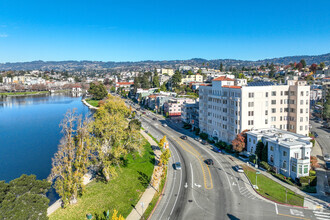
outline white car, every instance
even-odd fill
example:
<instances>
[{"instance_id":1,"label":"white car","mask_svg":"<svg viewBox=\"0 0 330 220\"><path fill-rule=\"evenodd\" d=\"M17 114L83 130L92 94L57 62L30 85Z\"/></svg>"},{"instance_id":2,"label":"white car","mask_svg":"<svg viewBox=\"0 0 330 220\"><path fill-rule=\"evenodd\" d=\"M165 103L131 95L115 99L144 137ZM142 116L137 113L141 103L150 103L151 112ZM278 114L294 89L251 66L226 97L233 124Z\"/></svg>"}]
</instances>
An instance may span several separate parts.
<instances>
[{"instance_id":1,"label":"white car","mask_svg":"<svg viewBox=\"0 0 330 220\"><path fill-rule=\"evenodd\" d=\"M330 161L330 155L329 154L325 154L324 156L324 160L325 162Z\"/></svg>"},{"instance_id":2,"label":"white car","mask_svg":"<svg viewBox=\"0 0 330 220\"><path fill-rule=\"evenodd\" d=\"M236 171L240 173L244 173L244 171L242 167L238 165L237 165L234 167Z\"/></svg>"},{"instance_id":3,"label":"white car","mask_svg":"<svg viewBox=\"0 0 330 220\"><path fill-rule=\"evenodd\" d=\"M167 124L163 124L162 123L163 127L167 127Z\"/></svg>"}]
</instances>

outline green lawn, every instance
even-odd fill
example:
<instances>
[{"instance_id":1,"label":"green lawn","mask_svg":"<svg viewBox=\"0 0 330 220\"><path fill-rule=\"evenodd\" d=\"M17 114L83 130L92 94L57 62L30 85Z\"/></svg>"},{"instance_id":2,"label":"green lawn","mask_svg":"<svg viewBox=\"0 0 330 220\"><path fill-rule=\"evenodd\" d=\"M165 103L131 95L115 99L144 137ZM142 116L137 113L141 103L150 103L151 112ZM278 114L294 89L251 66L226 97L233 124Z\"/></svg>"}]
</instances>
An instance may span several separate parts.
<instances>
[{"instance_id":1,"label":"green lawn","mask_svg":"<svg viewBox=\"0 0 330 220\"><path fill-rule=\"evenodd\" d=\"M6 95L10 96L15 95L26 95L37 94L41 94L50 93L47 91L38 91L34 92L16 92L4 93L0 93L0 97L2 95Z\"/></svg>"},{"instance_id":2,"label":"green lawn","mask_svg":"<svg viewBox=\"0 0 330 220\"><path fill-rule=\"evenodd\" d=\"M286 188L270 179L262 174L258 174L257 178L257 185L259 189L257 191L262 195L270 199L278 202L285 203L298 206L303 206L304 201L304 197L296 194L292 191L288 189L287 192L287 202L286 199ZM255 170L249 167L245 166L243 166L245 174L247 175L253 185L255 185L256 183L256 177Z\"/></svg>"},{"instance_id":3,"label":"green lawn","mask_svg":"<svg viewBox=\"0 0 330 220\"><path fill-rule=\"evenodd\" d=\"M98 100L86 99L86 102L95 107L98 107L98 104L100 100Z\"/></svg>"},{"instance_id":4,"label":"green lawn","mask_svg":"<svg viewBox=\"0 0 330 220\"><path fill-rule=\"evenodd\" d=\"M104 219L104 212L110 209L110 217L111 217L113 209L115 209L126 218L137 203L150 181L154 166L154 154L149 143L144 145L144 151L142 157L136 154L134 156L130 155L128 158L126 166L122 167L118 177L111 181L107 184L101 181L94 181L87 185L86 193L80 198L78 198L78 204L69 206L65 209L59 209L50 216L50 220L79 219L86 219L86 213L93 213L93 219Z\"/></svg>"}]
</instances>

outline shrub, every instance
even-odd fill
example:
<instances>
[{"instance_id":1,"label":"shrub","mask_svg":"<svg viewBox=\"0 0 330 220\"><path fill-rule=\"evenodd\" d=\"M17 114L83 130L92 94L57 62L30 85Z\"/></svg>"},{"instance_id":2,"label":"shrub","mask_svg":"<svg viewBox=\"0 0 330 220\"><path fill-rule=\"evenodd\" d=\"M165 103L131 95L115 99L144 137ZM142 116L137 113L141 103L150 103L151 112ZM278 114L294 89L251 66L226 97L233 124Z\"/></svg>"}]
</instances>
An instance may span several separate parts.
<instances>
[{"instance_id":1,"label":"shrub","mask_svg":"<svg viewBox=\"0 0 330 220\"><path fill-rule=\"evenodd\" d=\"M260 166L268 171L270 171L272 169L270 165L266 162L265 161L261 161L260 164Z\"/></svg>"},{"instance_id":2,"label":"shrub","mask_svg":"<svg viewBox=\"0 0 330 220\"><path fill-rule=\"evenodd\" d=\"M250 154L249 159L250 162L255 164L256 162L256 160L255 155L251 155Z\"/></svg>"},{"instance_id":3,"label":"shrub","mask_svg":"<svg viewBox=\"0 0 330 220\"><path fill-rule=\"evenodd\" d=\"M198 135L199 135L200 131L200 128L196 128L195 130L195 134Z\"/></svg>"},{"instance_id":4,"label":"shrub","mask_svg":"<svg viewBox=\"0 0 330 220\"><path fill-rule=\"evenodd\" d=\"M309 171L309 176L316 176L316 171L312 170Z\"/></svg>"},{"instance_id":5,"label":"shrub","mask_svg":"<svg viewBox=\"0 0 330 220\"><path fill-rule=\"evenodd\" d=\"M309 185L312 186L316 186L317 182L317 177L315 176L307 176L303 177L300 177L299 181L301 185L301 186L305 186Z\"/></svg>"},{"instance_id":6,"label":"shrub","mask_svg":"<svg viewBox=\"0 0 330 220\"><path fill-rule=\"evenodd\" d=\"M200 138L204 140L206 140L208 138L208 134L204 133L200 133Z\"/></svg>"},{"instance_id":7,"label":"shrub","mask_svg":"<svg viewBox=\"0 0 330 220\"><path fill-rule=\"evenodd\" d=\"M283 181L284 182L285 182L291 185L294 185L294 181L293 179L289 177L285 177L285 176L281 174L271 173L273 176Z\"/></svg>"}]
</instances>

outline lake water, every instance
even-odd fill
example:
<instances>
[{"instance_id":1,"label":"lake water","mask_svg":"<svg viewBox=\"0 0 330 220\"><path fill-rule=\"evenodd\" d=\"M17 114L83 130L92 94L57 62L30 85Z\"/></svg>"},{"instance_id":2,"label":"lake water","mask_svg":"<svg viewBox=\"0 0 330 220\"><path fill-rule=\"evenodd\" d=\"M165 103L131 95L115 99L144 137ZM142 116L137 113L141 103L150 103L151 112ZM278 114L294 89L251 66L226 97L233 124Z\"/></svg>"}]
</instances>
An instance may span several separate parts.
<instances>
[{"instance_id":1,"label":"lake water","mask_svg":"<svg viewBox=\"0 0 330 220\"><path fill-rule=\"evenodd\" d=\"M61 94L59 95L49 95L20 97L0 98L0 180L4 180L7 182L24 174L35 174L38 179L44 179L48 177L51 169L51 159L57 150L59 142L62 136L59 125L63 117L67 110L76 108L78 113L85 115L90 114L90 110L81 101L81 97L73 97L69 94Z\"/></svg>"}]
</instances>

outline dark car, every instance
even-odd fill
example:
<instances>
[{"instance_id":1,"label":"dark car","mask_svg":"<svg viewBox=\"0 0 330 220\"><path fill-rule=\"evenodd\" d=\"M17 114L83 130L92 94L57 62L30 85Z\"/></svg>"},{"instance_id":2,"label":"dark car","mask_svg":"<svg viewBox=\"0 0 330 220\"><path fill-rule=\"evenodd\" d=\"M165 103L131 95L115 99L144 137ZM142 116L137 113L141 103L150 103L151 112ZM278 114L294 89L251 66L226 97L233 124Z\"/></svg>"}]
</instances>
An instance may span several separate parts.
<instances>
[{"instance_id":1,"label":"dark car","mask_svg":"<svg viewBox=\"0 0 330 220\"><path fill-rule=\"evenodd\" d=\"M312 131L311 134L314 135L315 138L319 136L318 135L315 131Z\"/></svg>"},{"instance_id":2,"label":"dark car","mask_svg":"<svg viewBox=\"0 0 330 220\"><path fill-rule=\"evenodd\" d=\"M205 140L204 139L201 143L204 145L207 145L209 143Z\"/></svg>"},{"instance_id":3,"label":"dark car","mask_svg":"<svg viewBox=\"0 0 330 220\"><path fill-rule=\"evenodd\" d=\"M155 117L151 119L156 120L158 119Z\"/></svg>"},{"instance_id":4,"label":"dark car","mask_svg":"<svg viewBox=\"0 0 330 220\"><path fill-rule=\"evenodd\" d=\"M330 161L326 161L328 162L325 162L325 169L328 170L330 169Z\"/></svg>"},{"instance_id":5,"label":"dark car","mask_svg":"<svg viewBox=\"0 0 330 220\"><path fill-rule=\"evenodd\" d=\"M181 136L180 138L184 140L187 140L188 139L187 136Z\"/></svg>"},{"instance_id":6,"label":"dark car","mask_svg":"<svg viewBox=\"0 0 330 220\"><path fill-rule=\"evenodd\" d=\"M213 149L214 152L221 153L221 150L219 148L215 147Z\"/></svg>"},{"instance_id":7,"label":"dark car","mask_svg":"<svg viewBox=\"0 0 330 220\"><path fill-rule=\"evenodd\" d=\"M214 165L214 163L212 159L206 159L205 162L207 165Z\"/></svg>"}]
</instances>

